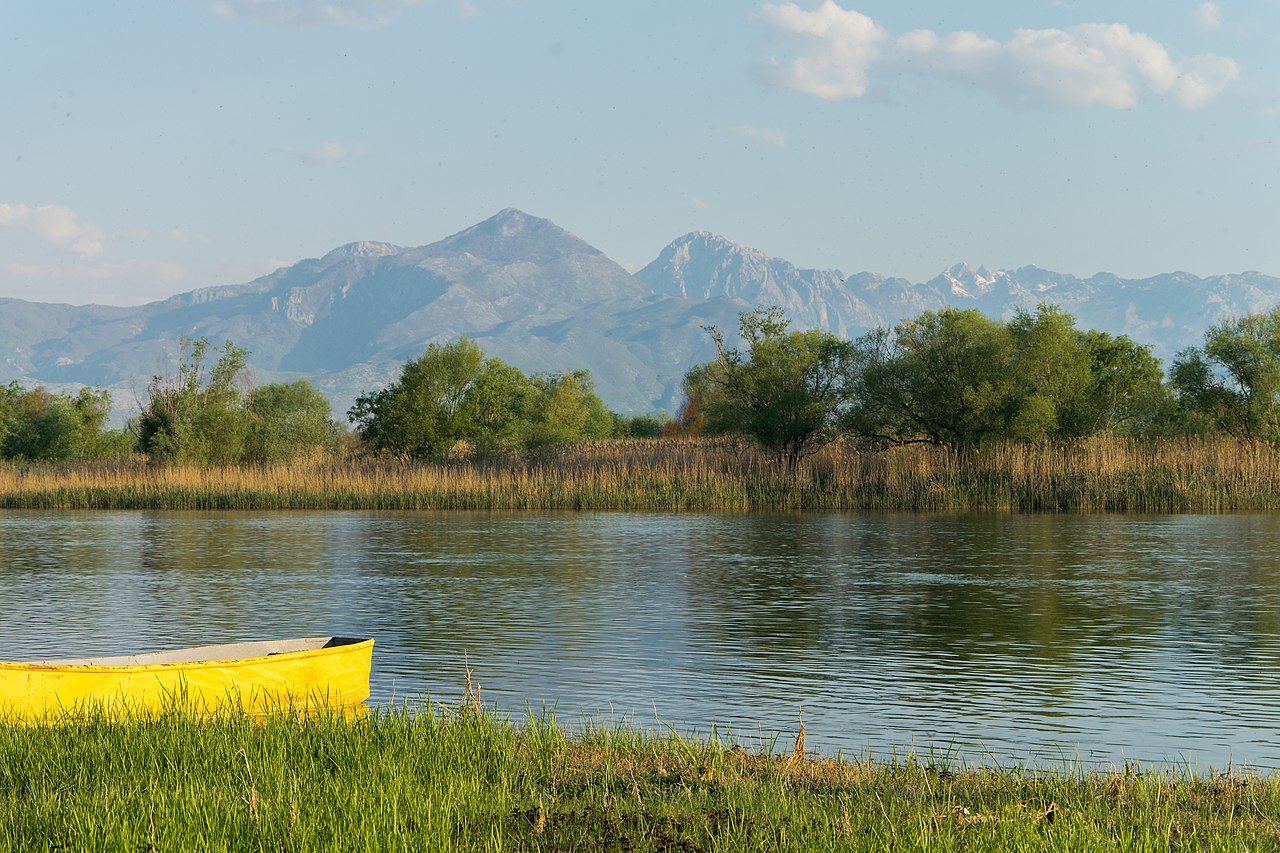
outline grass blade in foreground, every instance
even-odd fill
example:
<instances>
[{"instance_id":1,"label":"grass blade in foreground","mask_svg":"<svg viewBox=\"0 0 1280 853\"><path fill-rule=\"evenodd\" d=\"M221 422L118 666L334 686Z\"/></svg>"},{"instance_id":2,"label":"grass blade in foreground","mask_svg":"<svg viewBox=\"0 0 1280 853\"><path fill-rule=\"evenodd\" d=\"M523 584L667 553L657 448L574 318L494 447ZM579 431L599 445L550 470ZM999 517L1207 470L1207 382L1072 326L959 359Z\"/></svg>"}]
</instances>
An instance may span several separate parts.
<instances>
[{"instance_id":1,"label":"grass blade in foreground","mask_svg":"<svg viewBox=\"0 0 1280 853\"><path fill-rule=\"evenodd\" d=\"M36 727L0 727L0 846L9 849L246 850L815 850L862 849L1068 850L1273 849L1280 844L1280 783L1275 776L1194 776L1163 773L969 769L763 756L724 743L610 727L589 727L575 737L550 719L519 726L467 709L460 713L376 711L365 721L334 715L308 721L277 717L257 722L239 716L199 722L178 714L130 723L94 718Z\"/></svg>"}]
</instances>

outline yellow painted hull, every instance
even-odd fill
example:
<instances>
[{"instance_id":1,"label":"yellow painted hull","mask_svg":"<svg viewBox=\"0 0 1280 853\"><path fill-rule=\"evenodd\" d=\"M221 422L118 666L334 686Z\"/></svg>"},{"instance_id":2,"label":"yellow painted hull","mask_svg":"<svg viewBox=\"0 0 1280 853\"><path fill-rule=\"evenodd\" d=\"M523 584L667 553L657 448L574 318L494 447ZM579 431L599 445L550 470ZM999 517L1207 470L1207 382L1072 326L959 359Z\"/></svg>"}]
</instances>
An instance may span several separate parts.
<instances>
[{"instance_id":1,"label":"yellow painted hull","mask_svg":"<svg viewBox=\"0 0 1280 853\"><path fill-rule=\"evenodd\" d=\"M305 712L321 709L354 709L368 699L373 639L305 638L297 640L242 643L121 657L21 663L0 662L0 719L18 722L53 720L86 713L145 716L173 710L203 714L235 709L256 715L285 711Z\"/></svg>"}]
</instances>

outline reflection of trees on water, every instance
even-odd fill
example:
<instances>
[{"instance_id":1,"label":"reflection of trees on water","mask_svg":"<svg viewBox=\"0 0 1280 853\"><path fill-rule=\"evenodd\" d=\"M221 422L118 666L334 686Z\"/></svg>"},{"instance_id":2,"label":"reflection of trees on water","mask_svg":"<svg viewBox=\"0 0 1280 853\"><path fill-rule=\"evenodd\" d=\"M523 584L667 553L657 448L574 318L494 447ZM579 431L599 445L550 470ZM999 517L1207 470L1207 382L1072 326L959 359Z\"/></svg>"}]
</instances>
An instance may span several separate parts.
<instances>
[{"instance_id":1,"label":"reflection of trees on water","mask_svg":"<svg viewBox=\"0 0 1280 853\"><path fill-rule=\"evenodd\" d=\"M621 514L434 513L404 516L380 526L366 546L370 587L382 597L377 620L405 648L425 650L429 658L461 674L464 649L474 664L492 667L518 661L526 668L551 667L559 661L583 671L599 665L610 671L636 657L669 658L668 640L675 642L675 631L655 630L654 617L668 623L682 608L670 606L681 590L671 577L670 545L655 535L652 525Z\"/></svg>"},{"instance_id":2,"label":"reflection of trees on water","mask_svg":"<svg viewBox=\"0 0 1280 853\"><path fill-rule=\"evenodd\" d=\"M1280 589L1280 554L1277 549L1280 520L1271 515L1243 514L1234 516L1191 516L1163 519L1167 540L1150 550L1149 562L1160 569L1157 591L1168 603L1167 635L1171 645L1188 643L1210 648L1225 663L1257 662L1261 658L1271 672L1280 671L1280 611L1276 599ZM1183 547L1184 542L1191 546L1189 554Z\"/></svg>"},{"instance_id":3,"label":"reflection of trees on water","mask_svg":"<svg viewBox=\"0 0 1280 853\"><path fill-rule=\"evenodd\" d=\"M721 518L721 524L707 525L698 537L682 542L682 557L688 567L685 583L692 611L698 615L699 630L722 643L741 643L743 652L759 651L764 654L799 652L818 648L830 639L833 584L840 583L826 555L831 541L816 534L814 521L803 516L737 516Z\"/></svg>"},{"instance_id":4,"label":"reflection of trees on water","mask_svg":"<svg viewBox=\"0 0 1280 853\"><path fill-rule=\"evenodd\" d=\"M327 614L333 610L329 597L332 581L329 560L328 526L323 516L265 515L246 513L191 514L186 512L147 515L141 529L140 570L136 578L140 616L144 619L171 620L175 610L206 623L220 635L252 633L274 635L302 631L297 613Z\"/></svg>"},{"instance_id":5,"label":"reflection of trees on water","mask_svg":"<svg viewBox=\"0 0 1280 853\"><path fill-rule=\"evenodd\" d=\"M377 635L401 667L443 667L460 680L462 655L529 669L563 659L566 666L607 671L629 666L664 672L711 667L769 668L772 678L855 678L882 664L926 683L974 675L1011 680L1039 666L1069 689L1073 673L1134 666L1159 654L1223 669L1242 679L1273 679L1280 665L1280 518L1266 515L1195 517L960 515L868 515L824 516L457 513L387 514L12 513L0 517L0 602L9 614L0 641L16 649L44 643L38 654L79 654L235 638L349 631Z\"/></svg>"},{"instance_id":6,"label":"reflection of trees on water","mask_svg":"<svg viewBox=\"0 0 1280 853\"><path fill-rule=\"evenodd\" d=\"M792 653L799 669L808 658L829 667L841 660L894 657L907 666L945 661L941 674L953 678L967 667L989 671L1041 664L1064 676L1104 658L1117 666L1140 655L1163 653L1156 644L1167 643L1171 652L1189 636L1205 642L1220 661L1230 663L1276 642L1278 614L1262 600L1273 601L1280 568L1273 546L1243 552L1237 560L1219 558L1240 548L1237 536L1259 540L1276 532L1277 520L1255 515L1242 526L1211 519L1208 524L1121 516L908 515L775 517L748 516L732 519L689 548L688 590L694 609L716 613L702 624L717 643L739 642L746 658L761 661ZM1205 637L1205 614L1213 614L1214 633Z\"/></svg>"},{"instance_id":7,"label":"reflection of trees on water","mask_svg":"<svg viewBox=\"0 0 1280 853\"><path fill-rule=\"evenodd\" d=\"M132 533L138 519L84 512L80 513L0 513L0 605L6 617L0 623L0 645L9 650L4 657L38 658L62 654L64 649L75 655L99 653L119 649L118 628L114 616L119 598L116 592L118 566L136 565L138 556Z\"/></svg>"},{"instance_id":8,"label":"reflection of trees on water","mask_svg":"<svg viewBox=\"0 0 1280 853\"><path fill-rule=\"evenodd\" d=\"M271 524L253 526L252 516L134 513L46 514L28 534L11 538L0 566L0 596L8 603L9 624L21 631L24 609L41 625L35 653L61 655L127 651L256 636L276 636L291 620L270 619L272 595L265 587L287 582L296 597L306 600L315 581L296 568L286 576L268 555L288 554L292 565L309 566L313 574L319 551L304 534L291 537Z\"/></svg>"}]
</instances>

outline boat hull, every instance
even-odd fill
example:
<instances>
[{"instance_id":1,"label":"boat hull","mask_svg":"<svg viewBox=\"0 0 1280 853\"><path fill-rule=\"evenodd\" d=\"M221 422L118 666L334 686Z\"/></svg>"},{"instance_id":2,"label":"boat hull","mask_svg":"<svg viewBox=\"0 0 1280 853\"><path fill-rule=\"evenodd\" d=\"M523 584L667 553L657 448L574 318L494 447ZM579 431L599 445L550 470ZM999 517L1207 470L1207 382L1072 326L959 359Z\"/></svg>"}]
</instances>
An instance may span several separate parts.
<instances>
[{"instance_id":1,"label":"boat hull","mask_svg":"<svg viewBox=\"0 0 1280 853\"><path fill-rule=\"evenodd\" d=\"M283 711L310 712L322 709L353 710L368 699L373 640L330 637L210 646L144 655L21 663L0 663L0 717L15 721L40 721L101 712L114 716L147 716L173 711L205 714L231 710L260 715Z\"/></svg>"}]
</instances>

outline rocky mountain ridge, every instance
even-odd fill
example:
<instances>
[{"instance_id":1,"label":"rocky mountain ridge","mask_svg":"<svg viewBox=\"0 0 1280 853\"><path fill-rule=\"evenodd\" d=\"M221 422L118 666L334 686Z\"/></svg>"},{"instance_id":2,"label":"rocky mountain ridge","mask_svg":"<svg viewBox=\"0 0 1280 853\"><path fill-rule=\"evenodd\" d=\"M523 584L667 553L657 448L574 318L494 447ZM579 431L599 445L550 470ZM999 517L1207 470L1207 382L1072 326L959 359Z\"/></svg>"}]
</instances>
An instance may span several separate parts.
<instances>
[{"instance_id":1,"label":"rocky mountain ridge","mask_svg":"<svg viewBox=\"0 0 1280 853\"><path fill-rule=\"evenodd\" d=\"M204 288L133 308L61 305L0 298L0 380L71 389L83 383L110 388L120 411L134 410L151 375L171 371L181 335L235 341L251 350L250 364L257 382L308 378L330 397L339 417L359 393L383 386L430 343L471 335L485 351L531 372L589 368L606 403L622 411L674 410L680 399L680 380L690 365L714 355L704 325L735 329L738 313L756 305L781 305L796 326L824 328L848 337L950 304L1002 317L1050 301L1077 315L1081 326L1128 334L1167 360L1176 350L1201 341L1205 327L1233 315L1280 305L1280 279L1255 272L1200 278L1182 272L1129 281L1103 272L1085 279L1032 267L996 271L956 264L923 284L867 272L847 276L838 270L805 269L706 231L693 232L672 242L634 277L586 241L545 219L509 209L428 246L408 247L369 241L348 244L244 284Z\"/></svg>"}]
</instances>

